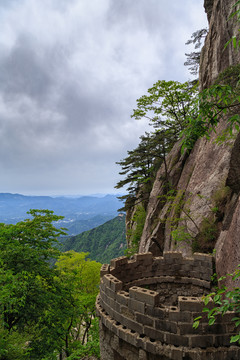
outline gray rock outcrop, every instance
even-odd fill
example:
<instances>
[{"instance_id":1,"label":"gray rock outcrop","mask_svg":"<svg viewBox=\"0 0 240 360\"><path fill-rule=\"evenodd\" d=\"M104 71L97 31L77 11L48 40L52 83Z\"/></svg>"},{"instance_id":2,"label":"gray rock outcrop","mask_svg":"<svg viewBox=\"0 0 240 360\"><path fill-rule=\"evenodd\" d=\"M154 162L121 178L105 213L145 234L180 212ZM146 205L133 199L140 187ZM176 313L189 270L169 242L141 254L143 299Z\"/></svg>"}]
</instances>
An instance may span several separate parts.
<instances>
[{"instance_id":1,"label":"gray rock outcrop","mask_svg":"<svg viewBox=\"0 0 240 360\"><path fill-rule=\"evenodd\" d=\"M189 156L181 153L181 144L177 143L167 157L167 165L171 184L176 190L175 204L166 197L166 186L163 179L165 171L162 165L158 172L149 199L145 224L140 243L139 253L151 251L154 255L159 256L165 251L180 250L186 257L192 253L195 241L198 247L198 251L210 252L216 248L216 267L219 275L228 272L232 272L240 262L240 199L239 195L240 189L240 135L221 145L216 143L217 136L227 128L227 122L223 118L219 123L215 133L211 135L210 140L199 138ZM209 31L201 55L199 80L201 89L211 86L222 71L226 70L230 66L240 64L240 51L233 49L232 43L225 47L226 42L238 31L238 22L233 18L229 18L236 0L205 0L204 4L209 22ZM183 228L187 229L190 239L186 238L186 241L176 242L171 234L174 227L180 234ZM178 218L178 226L173 218Z\"/></svg>"}]
</instances>

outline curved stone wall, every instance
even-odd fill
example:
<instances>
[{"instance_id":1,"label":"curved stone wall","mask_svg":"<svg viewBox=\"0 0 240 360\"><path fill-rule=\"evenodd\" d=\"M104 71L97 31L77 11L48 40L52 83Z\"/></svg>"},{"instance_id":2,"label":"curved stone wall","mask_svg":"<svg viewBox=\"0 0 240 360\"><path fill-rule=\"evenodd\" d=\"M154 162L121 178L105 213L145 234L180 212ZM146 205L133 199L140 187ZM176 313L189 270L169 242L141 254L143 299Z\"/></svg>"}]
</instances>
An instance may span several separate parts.
<instances>
[{"instance_id":1,"label":"curved stone wall","mask_svg":"<svg viewBox=\"0 0 240 360\"><path fill-rule=\"evenodd\" d=\"M233 316L230 312L219 318L214 326L209 326L206 319L202 321L198 329L192 329L193 319L202 314L203 306L202 295L209 293L211 289L210 279L213 271L213 260L211 255L195 253L192 258L183 258L181 253L175 252L165 252L163 257L153 257L152 253L136 254L133 260L123 257L112 260L110 265L103 265L101 271L100 293L96 303L97 313L100 318L100 330L101 360L139 359L146 360L170 359L217 360L236 360L240 358L240 348L236 346L230 346L230 338L234 331Z\"/></svg>"}]
</instances>

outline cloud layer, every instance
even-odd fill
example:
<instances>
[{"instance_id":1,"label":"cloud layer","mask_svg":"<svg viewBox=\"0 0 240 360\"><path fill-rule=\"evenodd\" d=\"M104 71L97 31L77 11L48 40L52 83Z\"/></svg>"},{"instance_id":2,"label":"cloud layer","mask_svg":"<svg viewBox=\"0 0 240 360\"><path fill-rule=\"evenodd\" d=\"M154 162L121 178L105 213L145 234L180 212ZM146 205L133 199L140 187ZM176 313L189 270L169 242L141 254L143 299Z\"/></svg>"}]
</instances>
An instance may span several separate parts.
<instances>
[{"instance_id":1,"label":"cloud layer","mask_svg":"<svg viewBox=\"0 0 240 360\"><path fill-rule=\"evenodd\" d=\"M160 0L31 0L1 1L0 8L1 31L0 38L0 168L1 172L0 192L20 192L26 194L83 194L101 192L113 192L119 169L114 163L126 156L126 152L137 145L139 136L147 129L147 123L134 121L130 116L138 98L145 93L150 86L159 79L186 81L189 77L187 69L183 65L185 58L184 53L190 50L184 45L194 31L207 25L202 3L197 0L174 1Z\"/></svg>"}]
</instances>

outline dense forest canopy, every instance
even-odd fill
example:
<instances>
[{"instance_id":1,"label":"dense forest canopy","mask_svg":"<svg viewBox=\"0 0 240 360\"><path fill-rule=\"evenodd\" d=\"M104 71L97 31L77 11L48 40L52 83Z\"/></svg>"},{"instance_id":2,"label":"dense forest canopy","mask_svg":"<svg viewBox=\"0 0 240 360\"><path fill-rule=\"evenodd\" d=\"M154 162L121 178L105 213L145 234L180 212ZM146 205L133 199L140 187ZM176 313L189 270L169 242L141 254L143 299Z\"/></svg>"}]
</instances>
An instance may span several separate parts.
<instances>
[{"instance_id":1,"label":"dense forest canopy","mask_svg":"<svg viewBox=\"0 0 240 360\"><path fill-rule=\"evenodd\" d=\"M54 215L52 211L44 210L30 210L30 218L13 225L0 224L0 284L1 288L0 297L0 359L4 360L39 359L53 360L62 355L69 357L75 353L98 352L98 336L95 315L95 301L98 290L101 264L86 258L87 254L71 252L62 254L54 246L59 236L65 234L63 230L55 227L52 223L62 218ZM55 266L51 265L52 258L58 259ZM85 349L87 340L89 340L87 348Z\"/></svg>"}]
</instances>

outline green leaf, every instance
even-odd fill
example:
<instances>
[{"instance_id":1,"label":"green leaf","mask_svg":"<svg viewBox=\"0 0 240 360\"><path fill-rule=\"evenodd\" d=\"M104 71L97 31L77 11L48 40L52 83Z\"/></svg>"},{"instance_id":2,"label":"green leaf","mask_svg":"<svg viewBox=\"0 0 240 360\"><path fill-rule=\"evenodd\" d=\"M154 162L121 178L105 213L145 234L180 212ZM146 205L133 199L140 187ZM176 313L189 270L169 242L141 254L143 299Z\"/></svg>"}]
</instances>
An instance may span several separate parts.
<instances>
[{"instance_id":1,"label":"green leaf","mask_svg":"<svg viewBox=\"0 0 240 360\"><path fill-rule=\"evenodd\" d=\"M236 342L240 340L240 335L238 334L239 335L232 336L230 340L230 343Z\"/></svg>"},{"instance_id":2,"label":"green leaf","mask_svg":"<svg viewBox=\"0 0 240 360\"><path fill-rule=\"evenodd\" d=\"M216 320L215 317L211 317L209 320L209 325L213 325L214 324Z\"/></svg>"},{"instance_id":3,"label":"green leaf","mask_svg":"<svg viewBox=\"0 0 240 360\"><path fill-rule=\"evenodd\" d=\"M195 321L193 324L193 328L197 329L199 325L199 321Z\"/></svg>"}]
</instances>

